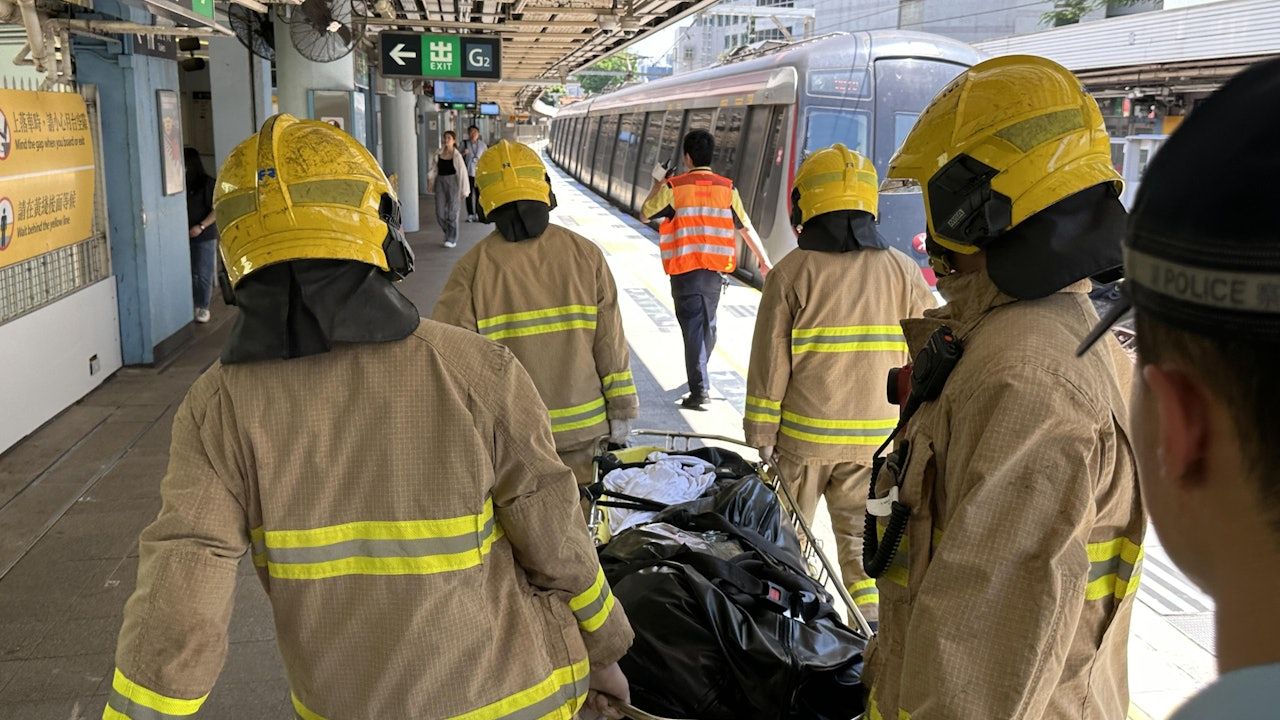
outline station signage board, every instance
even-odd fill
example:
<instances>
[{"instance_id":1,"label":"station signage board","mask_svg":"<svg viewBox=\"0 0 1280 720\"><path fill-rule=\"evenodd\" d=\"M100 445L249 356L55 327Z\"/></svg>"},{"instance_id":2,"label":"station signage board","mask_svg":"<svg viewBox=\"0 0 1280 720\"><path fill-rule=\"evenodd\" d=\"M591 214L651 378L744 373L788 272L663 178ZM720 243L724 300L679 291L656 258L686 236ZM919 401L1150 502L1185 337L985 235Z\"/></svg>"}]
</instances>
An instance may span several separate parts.
<instances>
[{"instance_id":1,"label":"station signage board","mask_svg":"<svg viewBox=\"0 0 1280 720\"><path fill-rule=\"evenodd\" d=\"M84 240L91 236L96 162L85 102L79 94L0 90L0 267L5 267Z\"/></svg>"},{"instance_id":2,"label":"station signage board","mask_svg":"<svg viewBox=\"0 0 1280 720\"><path fill-rule=\"evenodd\" d=\"M384 77L486 80L497 80L501 78L501 41L498 37L478 35L451 35L391 32L382 32L379 37L381 72Z\"/></svg>"}]
</instances>

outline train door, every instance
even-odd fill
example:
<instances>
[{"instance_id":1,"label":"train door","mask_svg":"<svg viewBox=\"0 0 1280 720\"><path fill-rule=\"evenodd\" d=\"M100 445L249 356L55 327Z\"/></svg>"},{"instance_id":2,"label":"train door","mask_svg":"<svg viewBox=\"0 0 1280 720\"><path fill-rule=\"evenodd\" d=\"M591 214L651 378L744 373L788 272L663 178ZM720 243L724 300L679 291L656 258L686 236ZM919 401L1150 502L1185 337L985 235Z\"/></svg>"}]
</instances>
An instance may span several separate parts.
<instances>
[{"instance_id":1,"label":"train door","mask_svg":"<svg viewBox=\"0 0 1280 720\"><path fill-rule=\"evenodd\" d=\"M676 113L659 112L649 112L644 120L644 127L639 158L632 173L633 191L626 206L630 211L638 213L652 183L651 171L658 161L663 139L664 119L669 115L676 115Z\"/></svg>"},{"instance_id":2,"label":"train door","mask_svg":"<svg viewBox=\"0 0 1280 720\"><path fill-rule=\"evenodd\" d=\"M660 145L657 159L665 162L669 168L674 167L678 173L680 160L678 152L685 113L680 111L672 110L667 112L664 119Z\"/></svg>"},{"instance_id":3,"label":"train door","mask_svg":"<svg viewBox=\"0 0 1280 720\"><path fill-rule=\"evenodd\" d=\"M788 211L788 203L781 202L784 182L787 176L784 166L785 151L784 132L788 111L788 106L775 106L768 112L767 129L763 136L763 151L761 155L761 164L752 203L754 224L772 261L776 262L794 247L795 240L791 233L789 220L785 218ZM782 228L778 230L779 239L774 237L776 219L780 214L784 217Z\"/></svg>"},{"instance_id":4,"label":"train door","mask_svg":"<svg viewBox=\"0 0 1280 720\"><path fill-rule=\"evenodd\" d=\"M717 115L714 132L715 148L712 164L713 172L737 181L739 144L743 122L746 111L746 107L733 107L731 108L721 108Z\"/></svg>"},{"instance_id":5,"label":"train door","mask_svg":"<svg viewBox=\"0 0 1280 720\"><path fill-rule=\"evenodd\" d=\"M675 144L673 161L678 172L683 172L688 169L683 167L683 152L682 147L684 135L695 129L701 129L712 131L715 109L700 109L687 111L684 118L684 122Z\"/></svg>"},{"instance_id":6,"label":"train door","mask_svg":"<svg viewBox=\"0 0 1280 720\"><path fill-rule=\"evenodd\" d=\"M762 177L762 169L765 159L767 136L771 115L775 110L770 106L753 106L748 109L739 144L738 158L740 158L734 179L746 210L754 226L760 227L762 213L756 209L757 188ZM758 270L751 254L744 241L739 240L739 266L745 274L753 279Z\"/></svg>"},{"instance_id":7,"label":"train door","mask_svg":"<svg viewBox=\"0 0 1280 720\"><path fill-rule=\"evenodd\" d=\"M598 140L602 117L596 116L590 118L586 126L586 136L583 144L579 166L578 178L585 186L591 184L595 156L598 145Z\"/></svg>"},{"instance_id":8,"label":"train door","mask_svg":"<svg viewBox=\"0 0 1280 720\"><path fill-rule=\"evenodd\" d=\"M609 186L609 198L625 208L633 193L633 170L638 157L642 133L644 129L644 113L630 113L622 116L619 127L617 144L615 148Z\"/></svg>"},{"instance_id":9,"label":"train door","mask_svg":"<svg viewBox=\"0 0 1280 720\"><path fill-rule=\"evenodd\" d=\"M601 120L597 149L592 158L593 169L591 187L600 195L608 197L610 171L612 164L614 147L617 141L620 115L606 115Z\"/></svg>"}]
</instances>

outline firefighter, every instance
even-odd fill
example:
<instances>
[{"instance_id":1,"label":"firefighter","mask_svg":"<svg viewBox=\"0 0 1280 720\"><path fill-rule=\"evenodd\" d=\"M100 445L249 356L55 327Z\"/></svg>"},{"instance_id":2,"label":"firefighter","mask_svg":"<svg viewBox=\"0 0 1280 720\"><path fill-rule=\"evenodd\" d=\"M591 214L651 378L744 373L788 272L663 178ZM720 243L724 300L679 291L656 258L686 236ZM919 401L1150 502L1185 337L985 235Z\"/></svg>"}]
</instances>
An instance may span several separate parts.
<instances>
[{"instance_id":1,"label":"firefighter","mask_svg":"<svg viewBox=\"0 0 1280 720\"><path fill-rule=\"evenodd\" d=\"M624 613L611 594L582 521L571 473L556 459L548 426L531 380L507 349L452 327L424 320L391 283L412 269L393 192L373 157L351 137L324 123L277 115L229 155L219 175L215 202L222 253L241 313L220 361L197 380L176 413L159 517L141 535L137 589L127 604L105 718L139 720L194 715L207 697L224 662L239 560L248 553L269 596L296 714L303 718L571 717L583 705L589 686L624 699L628 689L616 664L633 637Z\"/></svg>"},{"instance_id":2,"label":"firefighter","mask_svg":"<svg viewBox=\"0 0 1280 720\"><path fill-rule=\"evenodd\" d=\"M769 260L732 181L715 173L710 168L715 152L715 139L707 130L697 129L689 132L683 140L684 162L689 172L664 179L657 177L642 207L641 216L646 221L660 218L660 252L664 270L670 277L675 313L682 332L689 393L681 402L682 408L703 411L710 398L710 383L707 364L716 342L716 313L725 282L722 273L733 273L736 267L737 239L739 234L758 257L761 276L767 273Z\"/></svg>"},{"instance_id":3,"label":"firefighter","mask_svg":"<svg viewBox=\"0 0 1280 720\"><path fill-rule=\"evenodd\" d=\"M1137 331L1137 374L1130 406L1144 501L1169 557L1215 600L1216 614L1216 654L1219 676L1173 715L1174 720L1262 720L1276 717L1280 702L1280 618L1276 611L1280 585L1280 408L1280 243L1274 176L1280 165L1280 143L1273 121L1280 109L1280 60L1270 60L1242 72L1197 107L1154 157L1138 193L1126 242L1126 276L1120 302L1086 342L1082 352L1132 307ZM1232 182L1205 182L1205 178L1228 178Z\"/></svg>"},{"instance_id":4,"label":"firefighter","mask_svg":"<svg viewBox=\"0 0 1280 720\"><path fill-rule=\"evenodd\" d=\"M546 169L536 152L524 145L502 140L482 154L476 168L481 218L496 228L457 262L434 309L433 319L477 332L508 347L529 373L548 411L558 454L583 486L594 481L593 460L603 437L620 444L628 433L628 421L638 415L638 400L618 306L616 285L600 248L584 238L548 220L555 201Z\"/></svg>"},{"instance_id":5,"label":"firefighter","mask_svg":"<svg viewBox=\"0 0 1280 720\"><path fill-rule=\"evenodd\" d=\"M906 363L906 343L897 322L934 306L933 297L916 264L889 245L876 228L878 185L875 167L863 156L839 144L810 155L799 168L791 195L792 223L798 232L798 247L773 268L765 283L755 329L748 379L744 428L746 441L759 449L762 459L772 462L797 499L800 511L811 524L819 499L825 497L836 538L841 577L851 597L869 620L876 621L878 597L874 582L862 570L861 542L873 451L896 425L897 411L886 398L882 383L890 368Z\"/></svg>"},{"instance_id":6,"label":"firefighter","mask_svg":"<svg viewBox=\"0 0 1280 720\"><path fill-rule=\"evenodd\" d=\"M1041 57L1009 56L983 61L955 78L927 107L890 164L880 193L923 190L930 255L946 305L902 324L913 360L896 447L875 475L864 552L867 573L879 581L880 631L868 658L869 717L919 720L1123 718L1128 708L1126 647L1145 530L1121 384L1132 368L1113 337L1079 360L1075 348L1098 318L1089 298L1092 276L1106 281L1121 263L1120 245L1126 219L1103 119L1096 103L1067 69Z\"/></svg>"}]
</instances>

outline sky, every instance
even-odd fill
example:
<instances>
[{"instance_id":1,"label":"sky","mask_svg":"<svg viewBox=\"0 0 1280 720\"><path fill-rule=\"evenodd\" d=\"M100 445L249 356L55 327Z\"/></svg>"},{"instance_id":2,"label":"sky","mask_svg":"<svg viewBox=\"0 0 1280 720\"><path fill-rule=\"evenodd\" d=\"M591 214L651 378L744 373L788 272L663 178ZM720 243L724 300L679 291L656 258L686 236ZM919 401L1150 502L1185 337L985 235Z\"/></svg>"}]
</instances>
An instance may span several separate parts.
<instances>
[{"instance_id":1,"label":"sky","mask_svg":"<svg viewBox=\"0 0 1280 720\"><path fill-rule=\"evenodd\" d=\"M689 26L695 18L690 17L682 20L674 25L660 31L635 44L630 48L638 55L646 57L657 58L671 50L675 43L680 29Z\"/></svg>"}]
</instances>

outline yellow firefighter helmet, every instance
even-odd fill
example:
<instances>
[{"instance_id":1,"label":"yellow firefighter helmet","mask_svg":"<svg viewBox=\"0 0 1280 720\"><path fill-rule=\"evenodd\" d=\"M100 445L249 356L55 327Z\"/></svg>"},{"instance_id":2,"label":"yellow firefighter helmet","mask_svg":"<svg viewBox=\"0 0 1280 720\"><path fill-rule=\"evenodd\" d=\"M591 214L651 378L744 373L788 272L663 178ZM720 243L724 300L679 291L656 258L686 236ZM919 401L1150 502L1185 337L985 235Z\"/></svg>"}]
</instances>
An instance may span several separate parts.
<instances>
[{"instance_id":1,"label":"yellow firefighter helmet","mask_svg":"<svg viewBox=\"0 0 1280 720\"><path fill-rule=\"evenodd\" d=\"M545 166L536 152L524 144L502 140L482 153L476 164L475 181L481 207L486 215L490 214L494 209L518 200L530 200L551 204L551 190Z\"/></svg>"},{"instance_id":2,"label":"yellow firefighter helmet","mask_svg":"<svg viewBox=\"0 0 1280 720\"><path fill-rule=\"evenodd\" d=\"M890 163L881 193L923 190L927 222L931 238L949 250L964 254L977 253L986 241L1014 227L1035 214L1083 190L1104 183L1112 183L1118 195L1122 182L1111 161L1110 140L1097 104L1072 73L1060 65L1043 57L1016 55L989 59L974 66L946 85L925 110Z\"/></svg>"},{"instance_id":3,"label":"yellow firefighter helmet","mask_svg":"<svg viewBox=\"0 0 1280 720\"><path fill-rule=\"evenodd\" d=\"M393 189L374 157L350 135L325 123L280 114L269 118L258 133L245 140L230 153L218 175L214 202L222 256L232 287L260 268L280 262L310 259L352 260L389 270L386 249L391 222L398 233L399 213Z\"/></svg>"},{"instance_id":4,"label":"yellow firefighter helmet","mask_svg":"<svg viewBox=\"0 0 1280 720\"><path fill-rule=\"evenodd\" d=\"M813 217L834 211L853 210L866 212L875 217L878 210L878 181L875 167L867 158L840 143L811 154L801 165L796 175L792 197L793 225L803 225Z\"/></svg>"}]
</instances>

